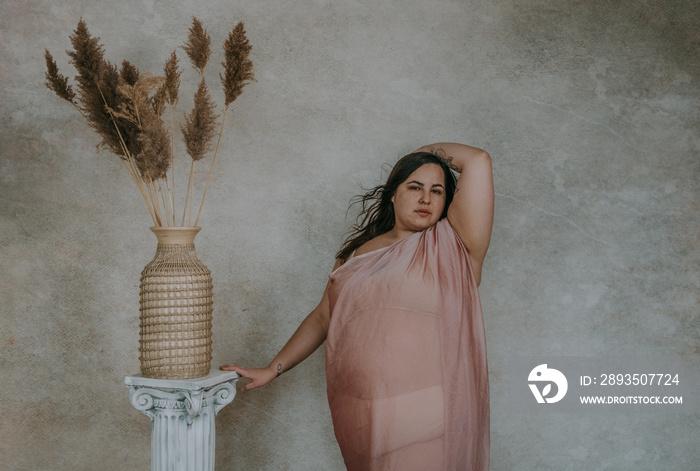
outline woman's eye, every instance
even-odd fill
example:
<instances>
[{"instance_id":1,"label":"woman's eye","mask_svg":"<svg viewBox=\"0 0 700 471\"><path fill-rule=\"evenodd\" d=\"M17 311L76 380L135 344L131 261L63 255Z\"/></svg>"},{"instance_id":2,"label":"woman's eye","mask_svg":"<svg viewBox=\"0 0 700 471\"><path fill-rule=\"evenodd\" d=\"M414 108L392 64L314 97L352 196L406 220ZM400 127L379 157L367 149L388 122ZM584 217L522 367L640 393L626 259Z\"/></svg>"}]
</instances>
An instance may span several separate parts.
<instances>
[{"instance_id":1,"label":"woman's eye","mask_svg":"<svg viewBox=\"0 0 700 471\"><path fill-rule=\"evenodd\" d=\"M416 186L409 186L409 189L412 190L420 190L420 187Z\"/></svg>"},{"instance_id":2,"label":"woman's eye","mask_svg":"<svg viewBox=\"0 0 700 471\"><path fill-rule=\"evenodd\" d=\"M439 195L443 194L442 193L442 191L440 190L433 190L433 193Z\"/></svg>"}]
</instances>

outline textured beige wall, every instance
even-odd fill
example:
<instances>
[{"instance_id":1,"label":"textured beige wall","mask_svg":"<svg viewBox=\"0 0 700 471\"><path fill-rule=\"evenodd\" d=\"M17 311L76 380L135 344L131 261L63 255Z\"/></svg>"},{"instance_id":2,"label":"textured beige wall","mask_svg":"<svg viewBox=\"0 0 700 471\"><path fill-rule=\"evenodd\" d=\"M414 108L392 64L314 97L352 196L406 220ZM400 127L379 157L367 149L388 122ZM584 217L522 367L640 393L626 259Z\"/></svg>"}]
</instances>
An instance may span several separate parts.
<instances>
[{"instance_id":1,"label":"textured beige wall","mask_svg":"<svg viewBox=\"0 0 700 471\"><path fill-rule=\"evenodd\" d=\"M483 147L492 154L497 195L494 233L481 288L487 330L492 392L492 469L497 470L630 470L693 469L700 460L697 444L698 415L620 414L523 416L509 413L504 386L510 355L675 354L696 365L700 350L698 316L698 178L700 69L697 2L676 0L564 2L551 0L447 1L227 1L193 2L1 0L0 5L0 249L1 329L0 468L11 470L101 470L148 469L150 421L131 407L122 378L138 371L138 277L156 249L143 202L114 155L94 150L98 139L69 105L59 100L43 86L43 48L50 48L64 73L74 75L63 52L70 47L68 36L82 15L93 34L101 37L111 62L127 58L143 70L159 71L168 53L183 42L193 14L205 24L217 46L237 20L246 22L257 79L235 104L196 243L215 280L215 365L231 361L264 366L320 297L334 255L351 221L344 216L350 196L382 180L381 166L422 144L451 139ZM342 470L326 401L321 351L265 389L239 395L217 419L217 469ZM208 75L220 102L216 73L221 57L217 48Z\"/></svg>"}]
</instances>

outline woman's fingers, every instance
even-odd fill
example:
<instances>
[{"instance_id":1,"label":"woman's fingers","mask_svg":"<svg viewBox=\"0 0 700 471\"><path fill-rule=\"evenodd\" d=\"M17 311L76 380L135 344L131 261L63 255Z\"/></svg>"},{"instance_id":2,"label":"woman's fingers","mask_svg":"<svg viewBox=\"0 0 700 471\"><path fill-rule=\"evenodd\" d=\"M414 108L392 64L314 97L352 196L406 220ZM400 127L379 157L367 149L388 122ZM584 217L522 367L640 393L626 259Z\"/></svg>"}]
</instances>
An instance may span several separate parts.
<instances>
[{"instance_id":1,"label":"woman's fingers","mask_svg":"<svg viewBox=\"0 0 700 471\"><path fill-rule=\"evenodd\" d=\"M220 365L220 369L224 371L235 371L239 376L251 380L241 388L241 391L246 391L266 384L274 378L274 375L271 376L267 369L263 368L245 368L235 364Z\"/></svg>"},{"instance_id":2,"label":"woman's fingers","mask_svg":"<svg viewBox=\"0 0 700 471\"><path fill-rule=\"evenodd\" d=\"M240 375L240 376L244 376L243 375L241 371L243 368L236 364L228 364L226 365L222 365L220 366L220 370L227 371L234 371Z\"/></svg>"}]
</instances>

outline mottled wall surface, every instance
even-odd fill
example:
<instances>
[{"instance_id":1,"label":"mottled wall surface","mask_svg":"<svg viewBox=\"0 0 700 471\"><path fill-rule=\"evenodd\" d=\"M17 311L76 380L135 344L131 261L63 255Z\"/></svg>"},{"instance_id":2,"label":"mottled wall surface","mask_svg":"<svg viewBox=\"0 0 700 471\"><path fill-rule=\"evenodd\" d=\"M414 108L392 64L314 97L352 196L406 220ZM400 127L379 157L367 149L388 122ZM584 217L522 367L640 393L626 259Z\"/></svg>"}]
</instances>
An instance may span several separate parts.
<instances>
[{"instance_id":1,"label":"mottled wall surface","mask_svg":"<svg viewBox=\"0 0 700 471\"><path fill-rule=\"evenodd\" d=\"M80 16L101 40L112 63L127 58L142 70L158 72L170 51L183 42L193 14L203 22L217 46L207 75L216 101L222 100L218 84L219 45L237 20L246 23L257 79L234 104L196 244L215 281L214 365L232 361L265 366L320 297L336 251L352 219L344 216L350 196L382 180L382 165L425 143L452 139L481 147L492 153L497 196L493 240L480 286L489 348L492 408L492 470L676 470L697 469L698 414L517 414L509 413L505 388L508 358L514 355L677 355L692 363L700 356L698 315L700 98L699 3L687 0L562 2L551 0L445 1L228 1L194 2L1 0L0 9L0 246L1 332L0 468L11 470L101 470L148 469L150 421L130 406L123 377L138 371L138 284L140 271L156 251L144 202L114 155L94 149L99 140L73 108L44 88L44 48L50 48L64 74L74 75L63 53ZM322 351L264 389L241 394L217 418L217 469L342 470L326 401ZM187 68L181 108L189 108L195 77Z\"/></svg>"}]
</instances>

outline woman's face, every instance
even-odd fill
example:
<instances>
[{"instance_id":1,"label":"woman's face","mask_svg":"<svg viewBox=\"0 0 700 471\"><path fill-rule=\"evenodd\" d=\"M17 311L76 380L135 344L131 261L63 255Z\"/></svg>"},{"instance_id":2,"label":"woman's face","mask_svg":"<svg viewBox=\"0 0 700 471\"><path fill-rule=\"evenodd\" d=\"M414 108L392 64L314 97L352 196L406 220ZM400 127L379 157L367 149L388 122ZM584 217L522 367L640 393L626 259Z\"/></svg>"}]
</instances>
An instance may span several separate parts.
<instances>
[{"instance_id":1,"label":"woman's face","mask_svg":"<svg viewBox=\"0 0 700 471\"><path fill-rule=\"evenodd\" d=\"M425 230L437 223L443 212L445 205L445 183L443 169L437 164L429 163L422 166L409 175L407 179L399 185L392 199L395 215L395 228L399 230L406 230L414 232Z\"/></svg>"}]
</instances>

